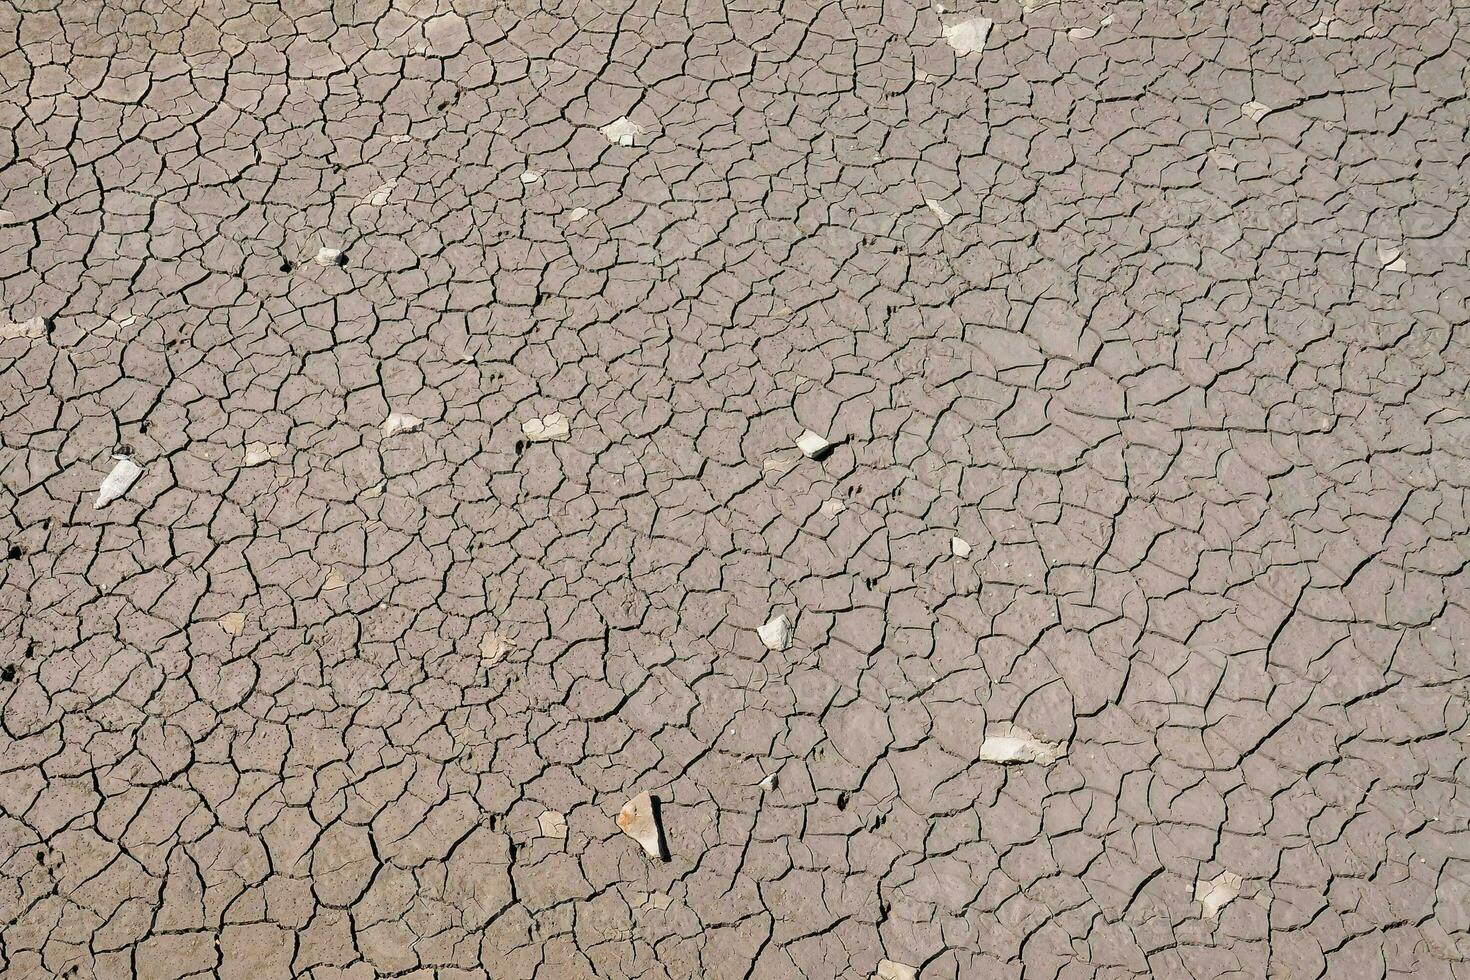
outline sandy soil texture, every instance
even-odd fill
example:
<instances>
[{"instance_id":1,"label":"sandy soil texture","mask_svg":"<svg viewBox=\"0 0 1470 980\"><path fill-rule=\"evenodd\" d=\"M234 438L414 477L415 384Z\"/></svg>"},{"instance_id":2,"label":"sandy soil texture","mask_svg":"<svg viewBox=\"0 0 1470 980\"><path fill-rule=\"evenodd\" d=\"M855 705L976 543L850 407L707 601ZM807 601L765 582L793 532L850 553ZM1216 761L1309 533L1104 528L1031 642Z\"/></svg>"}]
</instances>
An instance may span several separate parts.
<instances>
[{"instance_id":1,"label":"sandy soil texture","mask_svg":"<svg viewBox=\"0 0 1470 980\"><path fill-rule=\"evenodd\" d=\"M0 7L0 975L8 979L499 980L1470 980L1470 331L1468 9L1436 0L877 3L872 0L15 0Z\"/></svg>"}]
</instances>

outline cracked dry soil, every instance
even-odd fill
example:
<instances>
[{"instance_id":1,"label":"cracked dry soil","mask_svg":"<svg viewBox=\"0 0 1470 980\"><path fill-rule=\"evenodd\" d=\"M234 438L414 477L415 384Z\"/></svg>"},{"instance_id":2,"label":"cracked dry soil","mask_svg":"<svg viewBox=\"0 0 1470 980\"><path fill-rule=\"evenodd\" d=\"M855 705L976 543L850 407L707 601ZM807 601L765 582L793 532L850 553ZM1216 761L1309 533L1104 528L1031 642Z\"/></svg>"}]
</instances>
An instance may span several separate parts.
<instances>
[{"instance_id":1,"label":"cracked dry soil","mask_svg":"<svg viewBox=\"0 0 1470 980\"><path fill-rule=\"evenodd\" d=\"M0 973L8 978L664 978L1430 980L1470 977L1467 310L1467 9L1449 2L1277 0L937 4L462 0L11 0L0 12Z\"/></svg>"}]
</instances>

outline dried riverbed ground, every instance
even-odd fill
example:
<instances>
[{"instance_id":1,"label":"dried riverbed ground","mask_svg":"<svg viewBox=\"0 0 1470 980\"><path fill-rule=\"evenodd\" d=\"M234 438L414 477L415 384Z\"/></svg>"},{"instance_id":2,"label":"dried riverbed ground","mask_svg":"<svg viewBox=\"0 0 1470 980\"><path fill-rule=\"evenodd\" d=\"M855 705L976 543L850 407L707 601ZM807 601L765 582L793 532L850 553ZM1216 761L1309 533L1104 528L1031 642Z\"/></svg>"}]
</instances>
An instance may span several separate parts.
<instances>
[{"instance_id":1,"label":"dried riverbed ground","mask_svg":"<svg viewBox=\"0 0 1470 980\"><path fill-rule=\"evenodd\" d=\"M956 13L898 3L471 3L19 2L0 9L0 973L9 978L869 978L1343 978L1470 977L1470 790L1467 786L1467 412L1465 12L1442 3L979 4ZM659 799L668 860L655 862L613 819L640 792ZM820 460L796 449L805 428L835 443ZM113 468L118 499L93 507Z\"/></svg>"}]
</instances>

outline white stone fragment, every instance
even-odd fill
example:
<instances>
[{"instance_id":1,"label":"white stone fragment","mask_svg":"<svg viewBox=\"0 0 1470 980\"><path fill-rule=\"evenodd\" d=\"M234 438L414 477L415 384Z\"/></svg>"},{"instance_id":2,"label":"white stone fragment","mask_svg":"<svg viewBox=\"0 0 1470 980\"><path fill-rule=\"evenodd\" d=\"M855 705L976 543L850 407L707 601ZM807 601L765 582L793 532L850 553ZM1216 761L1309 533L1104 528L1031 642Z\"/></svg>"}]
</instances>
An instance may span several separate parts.
<instances>
[{"instance_id":1,"label":"white stone fragment","mask_svg":"<svg viewBox=\"0 0 1470 980\"><path fill-rule=\"evenodd\" d=\"M590 213L589 209L580 206L572 209L568 213L567 220L572 223L580 221L587 217Z\"/></svg>"},{"instance_id":2,"label":"white stone fragment","mask_svg":"<svg viewBox=\"0 0 1470 980\"><path fill-rule=\"evenodd\" d=\"M522 422L522 433L530 442L553 441L564 441L570 437L570 419L559 411L540 418L529 419Z\"/></svg>"},{"instance_id":3,"label":"white stone fragment","mask_svg":"<svg viewBox=\"0 0 1470 980\"><path fill-rule=\"evenodd\" d=\"M1060 3L1062 0L1022 0L1023 11L1028 13L1054 3Z\"/></svg>"},{"instance_id":4,"label":"white stone fragment","mask_svg":"<svg viewBox=\"0 0 1470 980\"><path fill-rule=\"evenodd\" d=\"M116 463L101 483L97 497L94 503L94 509L101 509L111 502L122 497L142 473L143 469L134 462L129 455L114 454L112 458Z\"/></svg>"},{"instance_id":5,"label":"white stone fragment","mask_svg":"<svg viewBox=\"0 0 1470 980\"><path fill-rule=\"evenodd\" d=\"M1238 168L1239 160L1231 154L1221 149L1211 149L1210 154L1211 158L1217 166L1224 170L1233 172Z\"/></svg>"},{"instance_id":6,"label":"white stone fragment","mask_svg":"<svg viewBox=\"0 0 1470 980\"><path fill-rule=\"evenodd\" d=\"M943 37L951 46L959 57L982 53L992 25L992 20L982 17L978 17L943 26Z\"/></svg>"},{"instance_id":7,"label":"white stone fragment","mask_svg":"<svg viewBox=\"0 0 1470 980\"><path fill-rule=\"evenodd\" d=\"M638 842L649 856L655 859L662 858L662 834L658 819L654 812L652 798L648 792L644 792L627 801L621 809L616 819L617 824L623 832Z\"/></svg>"},{"instance_id":8,"label":"white stone fragment","mask_svg":"<svg viewBox=\"0 0 1470 980\"><path fill-rule=\"evenodd\" d=\"M1220 910L1238 897L1243 879L1239 874L1226 871L1217 876L1213 880L1197 879L1195 886L1195 900L1202 904L1202 917L1213 920L1217 918Z\"/></svg>"},{"instance_id":9,"label":"white stone fragment","mask_svg":"<svg viewBox=\"0 0 1470 980\"><path fill-rule=\"evenodd\" d=\"M952 554L956 557L961 558L968 558L972 552L972 546L965 540L957 536L953 536L950 541Z\"/></svg>"},{"instance_id":10,"label":"white stone fragment","mask_svg":"<svg viewBox=\"0 0 1470 980\"><path fill-rule=\"evenodd\" d=\"M1318 23L1311 28L1311 34L1316 37L1320 37L1327 36L1330 32L1335 19L1325 15L1319 18Z\"/></svg>"},{"instance_id":11,"label":"white stone fragment","mask_svg":"<svg viewBox=\"0 0 1470 980\"><path fill-rule=\"evenodd\" d=\"M624 115L608 125L601 127L600 132L611 144L626 147L631 147L635 145L638 138L646 133L645 129Z\"/></svg>"},{"instance_id":12,"label":"white stone fragment","mask_svg":"<svg viewBox=\"0 0 1470 980\"><path fill-rule=\"evenodd\" d=\"M777 773L771 773L760 781L759 786L764 792L771 792L778 786L778 777Z\"/></svg>"},{"instance_id":13,"label":"white stone fragment","mask_svg":"<svg viewBox=\"0 0 1470 980\"><path fill-rule=\"evenodd\" d=\"M792 624L784 614L775 617L762 626L757 628L758 636L768 649L774 651L782 651L789 647L792 636Z\"/></svg>"},{"instance_id":14,"label":"white stone fragment","mask_svg":"<svg viewBox=\"0 0 1470 980\"><path fill-rule=\"evenodd\" d=\"M286 451L287 445L279 443L268 444L257 441L248 444L245 449L243 465L247 467L252 467L273 460Z\"/></svg>"},{"instance_id":15,"label":"white stone fragment","mask_svg":"<svg viewBox=\"0 0 1470 980\"><path fill-rule=\"evenodd\" d=\"M413 415L404 413L391 413L381 425L383 437L387 438L400 433L414 431L420 428L424 423L423 419Z\"/></svg>"},{"instance_id":16,"label":"white stone fragment","mask_svg":"<svg viewBox=\"0 0 1470 980\"><path fill-rule=\"evenodd\" d=\"M335 569L330 569L325 578L321 589L322 593L344 589L348 585L343 575Z\"/></svg>"},{"instance_id":17,"label":"white stone fragment","mask_svg":"<svg viewBox=\"0 0 1470 980\"><path fill-rule=\"evenodd\" d=\"M37 316L24 321L16 322L8 322L0 321L0 340L21 338L32 339L39 339L45 336L46 331L44 318Z\"/></svg>"},{"instance_id":18,"label":"white stone fragment","mask_svg":"<svg viewBox=\"0 0 1470 980\"><path fill-rule=\"evenodd\" d=\"M928 207L939 219L942 225L947 225L954 220L955 215L946 209L938 200L934 199L926 198L925 202Z\"/></svg>"},{"instance_id":19,"label":"white stone fragment","mask_svg":"<svg viewBox=\"0 0 1470 980\"><path fill-rule=\"evenodd\" d=\"M329 266L339 264L340 260L344 253L344 249L332 248L322 246L318 251L314 260L319 266Z\"/></svg>"},{"instance_id":20,"label":"white stone fragment","mask_svg":"<svg viewBox=\"0 0 1470 980\"><path fill-rule=\"evenodd\" d=\"M829 451L831 444L827 439L809 430L804 430L796 440L796 444L805 456L811 459L819 459Z\"/></svg>"},{"instance_id":21,"label":"white stone fragment","mask_svg":"<svg viewBox=\"0 0 1470 980\"><path fill-rule=\"evenodd\" d=\"M820 512L824 515L830 517L834 517L844 512L847 508L846 503L839 498L833 497L823 502L820 507Z\"/></svg>"},{"instance_id":22,"label":"white stone fragment","mask_svg":"<svg viewBox=\"0 0 1470 980\"><path fill-rule=\"evenodd\" d=\"M1036 763L1043 765L1051 765L1068 753L1065 744L1040 740L1031 732L1015 726L994 726L987 732L980 749L980 761L1002 764Z\"/></svg>"},{"instance_id":23,"label":"white stone fragment","mask_svg":"<svg viewBox=\"0 0 1470 980\"><path fill-rule=\"evenodd\" d=\"M1272 111L1270 107L1262 103L1253 100L1244 104L1241 109L1242 115L1250 119L1255 122L1258 122L1265 117L1268 113Z\"/></svg>"},{"instance_id":24,"label":"white stone fragment","mask_svg":"<svg viewBox=\"0 0 1470 980\"><path fill-rule=\"evenodd\" d=\"M217 622L225 633L231 636L239 636L243 631L245 623L244 613L236 611L221 616Z\"/></svg>"},{"instance_id":25,"label":"white stone fragment","mask_svg":"<svg viewBox=\"0 0 1470 980\"><path fill-rule=\"evenodd\" d=\"M550 810L545 810L538 819L542 837L565 840L568 835L568 824L564 814Z\"/></svg>"},{"instance_id":26,"label":"white stone fragment","mask_svg":"<svg viewBox=\"0 0 1470 980\"><path fill-rule=\"evenodd\" d=\"M916 980L917 974L916 968L884 958L879 963L876 971L873 975L872 980Z\"/></svg>"},{"instance_id":27,"label":"white stone fragment","mask_svg":"<svg viewBox=\"0 0 1470 980\"><path fill-rule=\"evenodd\" d=\"M399 182L396 177L385 182L364 199L363 203L376 207L381 207L387 204L392 192Z\"/></svg>"},{"instance_id":28,"label":"white stone fragment","mask_svg":"<svg viewBox=\"0 0 1470 980\"><path fill-rule=\"evenodd\" d=\"M381 496L386 487L386 480L382 480L361 492L360 496L365 499L373 499Z\"/></svg>"},{"instance_id":29,"label":"white stone fragment","mask_svg":"<svg viewBox=\"0 0 1470 980\"><path fill-rule=\"evenodd\" d=\"M520 181L525 185L530 185L537 182L542 178L540 173L526 169L520 176Z\"/></svg>"}]
</instances>

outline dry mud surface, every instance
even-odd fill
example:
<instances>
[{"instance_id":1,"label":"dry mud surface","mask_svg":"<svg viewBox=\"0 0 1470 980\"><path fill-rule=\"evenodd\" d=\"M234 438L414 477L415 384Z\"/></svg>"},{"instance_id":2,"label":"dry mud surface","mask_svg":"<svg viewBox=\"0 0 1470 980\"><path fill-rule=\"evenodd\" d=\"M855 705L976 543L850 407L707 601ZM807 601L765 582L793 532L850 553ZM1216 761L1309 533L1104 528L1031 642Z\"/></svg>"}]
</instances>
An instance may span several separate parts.
<instances>
[{"instance_id":1,"label":"dry mud surface","mask_svg":"<svg viewBox=\"0 0 1470 980\"><path fill-rule=\"evenodd\" d=\"M932 6L865 2L326 2L15 0L0 10L0 967L5 978L736 978L1342 980L1470 978L1467 544L1467 12L1445 3L1246 2Z\"/></svg>"}]
</instances>

